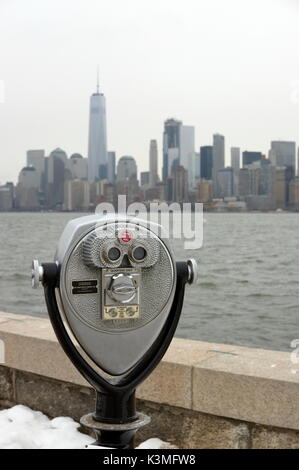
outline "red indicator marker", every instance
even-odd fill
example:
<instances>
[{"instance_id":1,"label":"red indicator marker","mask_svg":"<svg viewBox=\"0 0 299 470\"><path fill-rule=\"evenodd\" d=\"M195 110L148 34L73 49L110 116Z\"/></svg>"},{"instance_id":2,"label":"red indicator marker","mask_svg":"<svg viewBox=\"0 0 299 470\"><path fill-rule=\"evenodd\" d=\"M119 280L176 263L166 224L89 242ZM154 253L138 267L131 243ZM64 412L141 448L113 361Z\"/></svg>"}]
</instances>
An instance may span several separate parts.
<instances>
[{"instance_id":1,"label":"red indicator marker","mask_svg":"<svg viewBox=\"0 0 299 470\"><path fill-rule=\"evenodd\" d=\"M126 231L124 231L120 236L120 240L125 243L127 243L131 241L133 237L133 236L130 232Z\"/></svg>"}]
</instances>

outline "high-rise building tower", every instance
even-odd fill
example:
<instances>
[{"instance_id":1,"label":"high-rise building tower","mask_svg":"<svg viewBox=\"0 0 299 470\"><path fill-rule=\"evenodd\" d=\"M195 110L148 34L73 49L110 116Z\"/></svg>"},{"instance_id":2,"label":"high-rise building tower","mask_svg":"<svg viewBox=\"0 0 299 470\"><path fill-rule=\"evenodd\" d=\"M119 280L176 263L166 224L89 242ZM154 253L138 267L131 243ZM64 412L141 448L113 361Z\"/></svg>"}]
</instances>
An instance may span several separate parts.
<instances>
[{"instance_id":1,"label":"high-rise building tower","mask_svg":"<svg viewBox=\"0 0 299 470\"><path fill-rule=\"evenodd\" d=\"M188 155L188 165L186 169L187 169L188 173L188 186L191 191L195 190L196 188L196 182L198 167L198 162L199 154L195 152L190 152Z\"/></svg>"},{"instance_id":2,"label":"high-rise building tower","mask_svg":"<svg viewBox=\"0 0 299 470\"><path fill-rule=\"evenodd\" d=\"M201 147L200 148L200 178L202 179L211 180L212 178L213 156L213 147L211 146L203 146Z\"/></svg>"},{"instance_id":3,"label":"high-rise building tower","mask_svg":"<svg viewBox=\"0 0 299 470\"><path fill-rule=\"evenodd\" d=\"M66 179L81 180L85 180L87 179L88 171L88 162L87 158L83 158L81 154L77 153L75 153L70 156L70 158L66 160L65 167L68 172L66 176Z\"/></svg>"},{"instance_id":4,"label":"high-rise building tower","mask_svg":"<svg viewBox=\"0 0 299 470\"><path fill-rule=\"evenodd\" d=\"M188 171L182 166L177 166L174 175L173 197L173 201L181 203L188 202Z\"/></svg>"},{"instance_id":5,"label":"high-rise building tower","mask_svg":"<svg viewBox=\"0 0 299 470\"><path fill-rule=\"evenodd\" d=\"M180 166L182 166L186 169L188 169L190 156L194 155L195 149L195 128L192 126L181 125L180 130L180 145L179 150L180 148L179 157L179 162Z\"/></svg>"},{"instance_id":6,"label":"high-rise building tower","mask_svg":"<svg viewBox=\"0 0 299 470\"><path fill-rule=\"evenodd\" d=\"M157 141L155 140L151 140L150 142L149 163L150 174L149 175L149 183L150 187L155 187L158 182L158 156Z\"/></svg>"},{"instance_id":7,"label":"high-rise building tower","mask_svg":"<svg viewBox=\"0 0 299 470\"><path fill-rule=\"evenodd\" d=\"M117 181L128 181L133 177L137 179L137 167L135 159L131 156L122 156L119 160L117 166Z\"/></svg>"},{"instance_id":8,"label":"high-rise building tower","mask_svg":"<svg viewBox=\"0 0 299 470\"><path fill-rule=\"evenodd\" d=\"M90 182L100 180L105 173L105 166L107 169L107 143L106 120L106 106L104 94L99 92L99 78L97 81L97 92L91 95L90 102L89 133L88 154L88 178Z\"/></svg>"},{"instance_id":9,"label":"high-rise building tower","mask_svg":"<svg viewBox=\"0 0 299 470\"><path fill-rule=\"evenodd\" d=\"M296 158L296 142L278 141L272 141L271 144L272 163L278 167L282 167L284 166L293 168L294 173L295 172Z\"/></svg>"},{"instance_id":10,"label":"high-rise building tower","mask_svg":"<svg viewBox=\"0 0 299 470\"><path fill-rule=\"evenodd\" d=\"M238 147L231 147L231 167L233 168L234 172L238 172L240 169L240 148Z\"/></svg>"},{"instance_id":11,"label":"high-rise building tower","mask_svg":"<svg viewBox=\"0 0 299 470\"><path fill-rule=\"evenodd\" d=\"M107 178L110 183L114 183L116 178L116 153L113 151L109 151L108 154L107 173Z\"/></svg>"},{"instance_id":12,"label":"high-rise building tower","mask_svg":"<svg viewBox=\"0 0 299 470\"><path fill-rule=\"evenodd\" d=\"M179 165L180 157L180 140L181 134L180 129L182 125L182 122L175 119L167 119L164 124L163 145L163 181L166 181L167 178L174 173L175 168Z\"/></svg>"},{"instance_id":13,"label":"high-rise building tower","mask_svg":"<svg viewBox=\"0 0 299 470\"><path fill-rule=\"evenodd\" d=\"M225 137L219 134L215 134L213 137L213 165L212 169L213 189L213 193L216 198L220 197L220 189L218 183L218 171L225 167Z\"/></svg>"},{"instance_id":14,"label":"high-rise building tower","mask_svg":"<svg viewBox=\"0 0 299 470\"><path fill-rule=\"evenodd\" d=\"M228 168L219 169L217 175L218 185L219 189L219 193L218 197L224 198L233 196L234 183L233 178L234 173L232 168L228 167Z\"/></svg>"},{"instance_id":15,"label":"high-rise building tower","mask_svg":"<svg viewBox=\"0 0 299 470\"><path fill-rule=\"evenodd\" d=\"M193 164L192 160L195 156L195 131L193 126L186 126L182 124L182 122L175 119L167 119L164 124L163 145L163 181L166 181L167 177L174 174L177 166L183 166L187 171L190 165L195 167L195 163Z\"/></svg>"},{"instance_id":16,"label":"high-rise building tower","mask_svg":"<svg viewBox=\"0 0 299 470\"><path fill-rule=\"evenodd\" d=\"M39 175L40 185L40 189L43 189L43 184L45 169L45 151L43 150L28 150L27 153L27 166L33 166L36 170L37 174Z\"/></svg>"},{"instance_id":17,"label":"high-rise building tower","mask_svg":"<svg viewBox=\"0 0 299 470\"><path fill-rule=\"evenodd\" d=\"M263 157L263 155L261 152L249 151L244 151L242 154L243 163L243 167L250 165L255 162L257 161L261 161Z\"/></svg>"},{"instance_id":18,"label":"high-rise building tower","mask_svg":"<svg viewBox=\"0 0 299 470\"><path fill-rule=\"evenodd\" d=\"M234 190L234 195L238 195L238 187L239 183L238 183L240 167L240 148L238 147L232 147L231 150L231 166L233 170Z\"/></svg>"},{"instance_id":19,"label":"high-rise building tower","mask_svg":"<svg viewBox=\"0 0 299 470\"><path fill-rule=\"evenodd\" d=\"M47 183L46 198L48 207L52 209L63 204L64 198L64 192L65 172L68 158L66 152L60 148L56 148L56 149L52 151L47 159L46 171Z\"/></svg>"}]
</instances>

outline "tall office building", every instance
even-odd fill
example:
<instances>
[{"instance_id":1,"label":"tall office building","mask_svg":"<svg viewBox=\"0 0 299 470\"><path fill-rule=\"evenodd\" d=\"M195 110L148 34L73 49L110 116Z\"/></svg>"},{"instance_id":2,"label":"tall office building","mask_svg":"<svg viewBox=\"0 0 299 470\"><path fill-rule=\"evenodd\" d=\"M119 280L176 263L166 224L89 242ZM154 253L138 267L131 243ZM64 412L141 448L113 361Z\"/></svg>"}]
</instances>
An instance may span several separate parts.
<instances>
[{"instance_id":1,"label":"tall office building","mask_svg":"<svg viewBox=\"0 0 299 470\"><path fill-rule=\"evenodd\" d=\"M233 196L234 188L234 173L232 168L228 167L228 168L219 169L217 173L217 179L218 183L219 191L218 197L224 198Z\"/></svg>"},{"instance_id":2,"label":"tall office building","mask_svg":"<svg viewBox=\"0 0 299 470\"><path fill-rule=\"evenodd\" d=\"M109 151L108 154L107 173L107 178L110 183L114 183L116 178L116 153L113 151Z\"/></svg>"},{"instance_id":3,"label":"tall office building","mask_svg":"<svg viewBox=\"0 0 299 470\"><path fill-rule=\"evenodd\" d=\"M286 166L287 167L292 167L295 173L296 159L296 142L280 141L271 141L271 147L272 163L278 167Z\"/></svg>"},{"instance_id":4,"label":"tall office building","mask_svg":"<svg viewBox=\"0 0 299 470\"><path fill-rule=\"evenodd\" d=\"M271 161L267 159L262 160L254 163L253 166L257 168L258 174L258 195L269 195L274 196L274 190L276 175L276 171L275 167L271 162Z\"/></svg>"},{"instance_id":5,"label":"tall office building","mask_svg":"<svg viewBox=\"0 0 299 470\"><path fill-rule=\"evenodd\" d=\"M231 166L235 172L238 172L240 169L240 148L238 147L232 147L231 150Z\"/></svg>"},{"instance_id":6,"label":"tall office building","mask_svg":"<svg viewBox=\"0 0 299 470\"><path fill-rule=\"evenodd\" d=\"M196 179L200 179L201 175L201 157L200 152L199 152L195 154L195 177Z\"/></svg>"},{"instance_id":7,"label":"tall office building","mask_svg":"<svg viewBox=\"0 0 299 470\"><path fill-rule=\"evenodd\" d=\"M88 156L88 178L90 182L96 181L103 178L105 171L105 166L107 171L107 143L106 120L106 103L104 94L99 92L99 80L97 83L97 92L91 95L90 102L89 131Z\"/></svg>"},{"instance_id":8,"label":"tall office building","mask_svg":"<svg viewBox=\"0 0 299 470\"><path fill-rule=\"evenodd\" d=\"M9 211L13 209L14 200L12 191L11 190L9 186L5 185L6 186L0 186L0 211Z\"/></svg>"},{"instance_id":9,"label":"tall office building","mask_svg":"<svg viewBox=\"0 0 299 470\"><path fill-rule=\"evenodd\" d=\"M190 152L188 155L188 164L187 168L188 172L188 185L190 190L195 190L196 188L196 181L198 169L198 162L199 154L195 152Z\"/></svg>"},{"instance_id":10,"label":"tall office building","mask_svg":"<svg viewBox=\"0 0 299 470\"><path fill-rule=\"evenodd\" d=\"M288 194L289 192L287 177L287 169L284 167L280 167L275 168L275 175L274 190L275 204L276 208L281 209L285 209L286 207ZM290 184L290 190L292 187L290 182Z\"/></svg>"},{"instance_id":11,"label":"tall office building","mask_svg":"<svg viewBox=\"0 0 299 470\"><path fill-rule=\"evenodd\" d=\"M140 183L141 187L144 187L149 188L150 177L150 173L149 171L145 171L140 173Z\"/></svg>"},{"instance_id":12,"label":"tall office building","mask_svg":"<svg viewBox=\"0 0 299 470\"><path fill-rule=\"evenodd\" d=\"M34 166L27 166L22 169L19 175L18 183L16 189L16 208L20 209L30 210L39 208L39 196L40 178L38 173Z\"/></svg>"},{"instance_id":13,"label":"tall office building","mask_svg":"<svg viewBox=\"0 0 299 470\"><path fill-rule=\"evenodd\" d=\"M269 157L273 165L277 167L277 170L285 169L286 189L286 205L290 204L290 188L289 183L295 178L296 170L296 143L291 141L272 141L271 144L271 148L269 152ZM298 156L297 175L299 170L299 151ZM277 206L281 208L281 204Z\"/></svg>"},{"instance_id":14,"label":"tall office building","mask_svg":"<svg viewBox=\"0 0 299 470\"><path fill-rule=\"evenodd\" d=\"M211 180L201 179L199 183L198 184L198 189L197 198L198 202L202 203L206 203L212 200L213 195L212 192L212 182Z\"/></svg>"},{"instance_id":15,"label":"tall office building","mask_svg":"<svg viewBox=\"0 0 299 470\"><path fill-rule=\"evenodd\" d=\"M233 170L234 184L234 195L238 195L238 183L240 167L240 148L238 147L232 147L231 150L231 166Z\"/></svg>"},{"instance_id":16,"label":"tall office building","mask_svg":"<svg viewBox=\"0 0 299 470\"><path fill-rule=\"evenodd\" d=\"M213 137L213 166L212 170L213 188L213 193L216 198L220 197L220 190L218 182L218 171L225 167L225 137L219 134L215 134Z\"/></svg>"},{"instance_id":17,"label":"tall office building","mask_svg":"<svg viewBox=\"0 0 299 470\"><path fill-rule=\"evenodd\" d=\"M73 153L70 157L66 162L65 166L68 171L68 178L65 179L81 180L85 180L87 179L88 171L88 163L87 158L83 158L81 154L77 153Z\"/></svg>"},{"instance_id":18,"label":"tall office building","mask_svg":"<svg viewBox=\"0 0 299 470\"><path fill-rule=\"evenodd\" d=\"M238 190L238 195L242 197L244 197L250 194L251 194L250 174L250 171L248 167L244 167L246 168L241 168L239 173Z\"/></svg>"},{"instance_id":19,"label":"tall office building","mask_svg":"<svg viewBox=\"0 0 299 470\"><path fill-rule=\"evenodd\" d=\"M150 187L155 187L158 182L158 153L157 142L156 140L152 140L150 141L149 162L149 170L150 168L149 175L149 183Z\"/></svg>"},{"instance_id":20,"label":"tall office building","mask_svg":"<svg viewBox=\"0 0 299 470\"><path fill-rule=\"evenodd\" d=\"M188 169L190 156L195 154L195 130L193 126L182 125L180 128L180 132L179 153L179 165L182 166L186 169Z\"/></svg>"},{"instance_id":21,"label":"tall office building","mask_svg":"<svg viewBox=\"0 0 299 470\"><path fill-rule=\"evenodd\" d=\"M297 175L289 184L289 194L290 192L289 204L291 207L297 211L299 211L299 178Z\"/></svg>"},{"instance_id":22,"label":"tall office building","mask_svg":"<svg viewBox=\"0 0 299 470\"><path fill-rule=\"evenodd\" d=\"M250 165L255 162L258 161L262 160L263 156L261 152L245 151L242 153L243 163L243 167Z\"/></svg>"},{"instance_id":23,"label":"tall office building","mask_svg":"<svg viewBox=\"0 0 299 470\"><path fill-rule=\"evenodd\" d=\"M177 166L174 174L173 187L173 200L176 202L181 203L188 202L189 198L188 195L188 171L182 166Z\"/></svg>"},{"instance_id":24,"label":"tall office building","mask_svg":"<svg viewBox=\"0 0 299 470\"><path fill-rule=\"evenodd\" d=\"M190 164L195 153L195 131L193 126L186 126L181 123L183 122L173 119L169 119L164 123L163 146L163 181L167 180L167 177L174 174L177 166L182 166L187 170Z\"/></svg>"},{"instance_id":25,"label":"tall office building","mask_svg":"<svg viewBox=\"0 0 299 470\"><path fill-rule=\"evenodd\" d=\"M166 181L167 178L174 173L175 169L179 164L180 154L180 140L181 134L180 129L182 125L182 122L175 119L169 119L164 122L163 145L163 172L162 170L163 177L163 181Z\"/></svg>"},{"instance_id":26,"label":"tall office building","mask_svg":"<svg viewBox=\"0 0 299 470\"><path fill-rule=\"evenodd\" d=\"M274 165L272 165L270 160L266 159L261 159L263 160L253 162L252 164L247 166L243 171L247 170L249 178L249 191L246 197L247 206L251 210L271 210L275 209L276 203L276 169Z\"/></svg>"},{"instance_id":27,"label":"tall office building","mask_svg":"<svg viewBox=\"0 0 299 470\"><path fill-rule=\"evenodd\" d=\"M211 180L212 178L213 156L213 147L211 146L203 146L201 147L200 148L200 178L202 179Z\"/></svg>"},{"instance_id":28,"label":"tall office building","mask_svg":"<svg viewBox=\"0 0 299 470\"><path fill-rule=\"evenodd\" d=\"M122 156L118 162L117 169L117 181L128 181L134 177L137 181L137 167L136 162L134 158L130 156Z\"/></svg>"},{"instance_id":29,"label":"tall office building","mask_svg":"<svg viewBox=\"0 0 299 470\"><path fill-rule=\"evenodd\" d=\"M69 211L75 211L88 210L90 203L90 185L88 181L84 180L74 179L76 180L71 180L65 181L64 190L64 200L63 209Z\"/></svg>"},{"instance_id":30,"label":"tall office building","mask_svg":"<svg viewBox=\"0 0 299 470\"><path fill-rule=\"evenodd\" d=\"M50 208L54 208L63 204L64 198L64 190L65 172L67 165L68 160L67 155L65 151L59 148L57 148L51 152L47 159L46 172L47 183L46 188L47 188L46 193L47 204Z\"/></svg>"},{"instance_id":31,"label":"tall office building","mask_svg":"<svg viewBox=\"0 0 299 470\"><path fill-rule=\"evenodd\" d=\"M43 187L44 176L45 170L45 151L43 150L28 150L27 153L27 166L33 166L39 176L40 184L40 189L44 188Z\"/></svg>"}]
</instances>

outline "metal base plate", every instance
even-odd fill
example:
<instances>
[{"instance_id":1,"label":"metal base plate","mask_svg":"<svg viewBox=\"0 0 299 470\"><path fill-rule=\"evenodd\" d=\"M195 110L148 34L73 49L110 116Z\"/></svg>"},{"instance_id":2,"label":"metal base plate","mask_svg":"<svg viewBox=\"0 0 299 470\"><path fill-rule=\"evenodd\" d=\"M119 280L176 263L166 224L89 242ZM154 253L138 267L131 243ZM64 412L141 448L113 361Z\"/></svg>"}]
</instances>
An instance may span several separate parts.
<instances>
[{"instance_id":1,"label":"metal base plate","mask_svg":"<svg viewBox=\"0 0 299 470\"><path fill-rule=\"evenodd\" d=\"M137 430L146 425L150 423L151 419L150 417L142 413L137 413L138 419L132 422L125 423L119 424L113 424L96 421L93 417L92 413L85 415L80 419L80 424L92 430L97 431L130 431Z\"/></svg>"}]
</instances>

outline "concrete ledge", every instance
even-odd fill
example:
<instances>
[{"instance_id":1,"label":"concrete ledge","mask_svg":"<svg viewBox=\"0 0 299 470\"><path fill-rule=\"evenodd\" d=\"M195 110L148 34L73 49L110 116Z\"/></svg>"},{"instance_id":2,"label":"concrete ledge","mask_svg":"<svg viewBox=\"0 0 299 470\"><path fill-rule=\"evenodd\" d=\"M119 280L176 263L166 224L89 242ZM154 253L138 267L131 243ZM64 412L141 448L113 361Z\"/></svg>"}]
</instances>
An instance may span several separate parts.
<instances>
[{"instance_id":1,"label":"concrete ledge","mask_svg":"<svg viewBox=\"0 0 299 470\"><path fill-rule=\"evenodd\" d=\"M192 412L188 419L183 421L187 427L200 416L214 416L223 419L226 427L233 419L233 429L244 438L244 423L256 423L261 426L252 436L256 444L264 438L266 429L262 426L299 430L299 374L294 373L294 366L291 362L289 353L253 349L236 346L214 344L175 338L169 350L160 365L138 390L138 398L149 406L161 406ZM4 313L0 313L0 338L5 344L5 361L3 369L8 376L14 370L20 371L17 375L19 379L21 372L28 373L78 386L83 394L88 394L89 386L78 373L67 358L58 343L48 320L25 316ZM26 390L30 390L30 381L19 383L18 389L19 397L15 396L9 381L4 372L0 378L0 399L3 403L20 401ZM273 439L277 439L277 430L272 431ZM296 432L292 440L299 444Z\"/></svg>"}]
</instances>

